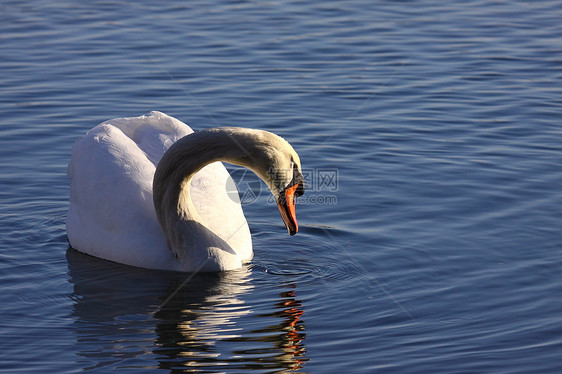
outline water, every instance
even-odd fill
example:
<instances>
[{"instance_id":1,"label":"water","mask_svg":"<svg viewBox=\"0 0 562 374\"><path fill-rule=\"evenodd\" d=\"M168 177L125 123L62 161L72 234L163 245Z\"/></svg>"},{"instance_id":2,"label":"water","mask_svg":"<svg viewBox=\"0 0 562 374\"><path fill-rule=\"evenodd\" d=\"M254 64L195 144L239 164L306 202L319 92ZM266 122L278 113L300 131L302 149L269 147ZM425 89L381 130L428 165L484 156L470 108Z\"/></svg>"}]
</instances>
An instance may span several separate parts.
<instances>
[{"instance_id":1,"label":"water","mask_svg":"<svg viewBox=\"0 0 562 374\"><path fill-rule=\"evenodd\" d=\"M510 2L481 0L450 4L435 1L411 2L357 1L341 2L137 2L3 1L0 14L0 183L2 235L0 241L0 372L183 372L249 372L546 373L562 372L562 230L562 129L562 8L558 1ZM198 128L227 125L267 129L285 137L295 146L309 175L309 189L297 208L301 232L290 238L263 188L243 205L254 237L255 260L245 268L220 275L191 275L136 269L92 258L68 248L65 230L69 185L65 173L73 141L93 126L109 118L142 115L153 109L163 111Z\"/></svg>"}]
</instances>

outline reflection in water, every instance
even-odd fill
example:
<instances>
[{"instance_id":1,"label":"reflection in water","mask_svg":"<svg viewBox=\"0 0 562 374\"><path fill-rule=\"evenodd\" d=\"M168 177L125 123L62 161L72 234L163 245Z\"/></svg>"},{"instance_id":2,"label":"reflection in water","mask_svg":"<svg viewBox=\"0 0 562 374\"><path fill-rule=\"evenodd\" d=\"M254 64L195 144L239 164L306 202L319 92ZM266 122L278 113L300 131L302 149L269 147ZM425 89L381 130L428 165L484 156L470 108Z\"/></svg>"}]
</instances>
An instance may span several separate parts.
<instances>
[{"instance_id":1,"label":"reflection in water","mask_svg":"<svg viewBox=\"0 0 562 374\"><path fill-rule=\"evenodd\" d=\"M277 367L276 364L282 363L283 367L293 370L300 369L306 360L304 356L306 351L302 341L306 338L304 323L300 318L304 312L301 308L303 302L296 299L294 290L281 292L281 301L274 303L277 310L272 313L261 314L260 317L274 317L281 320L276 323L260 329L253 330L243 336L232 338L231 341L236 342L268 342L273 344L273 347L265 349L261 348L240 349L235 352L241 355L250 355L255 356L260 364L267 365L272 369ZM285 286L295 288L296 284Z\"/></svg>"},{"instance_id":2,"label":"reflection in water","mask_svg":"<svg viewBox=\"0 0 562 374\"><path fill-rule=\"evenodd\" d=\"M187 372L213 369L242 371L257 370L285 371L300 369L305 361L304 330L302 302L295 297L296 284L284 285L280 296L267 296L248 301L248 292L253 289L251 272L248 268L217 274L197 274L184 284L189 274L139 269L100 260L69 249L67 253L70 281L75 286L71 298L75 301L72 316L75 320L79 364L83 369L150 368L168 369L172 372Z\"/></svg>"}]
</instances>

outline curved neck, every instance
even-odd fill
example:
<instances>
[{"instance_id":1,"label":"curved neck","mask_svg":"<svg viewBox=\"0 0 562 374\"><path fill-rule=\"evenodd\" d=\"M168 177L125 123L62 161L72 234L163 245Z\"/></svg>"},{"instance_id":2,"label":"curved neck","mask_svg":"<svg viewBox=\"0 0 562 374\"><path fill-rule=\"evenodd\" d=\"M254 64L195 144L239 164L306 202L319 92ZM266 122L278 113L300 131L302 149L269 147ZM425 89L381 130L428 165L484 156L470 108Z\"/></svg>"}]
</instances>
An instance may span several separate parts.
<instances>
[{"instance_id":1,"label":"curved neck","mask_svg":"<svg viewBox=\"0 0 562 374\"><path fill-rule=\"evenodd\" d=\"M160 160L155 173L153 184L153 198L157 217L166 237L168 246L181 263L187 262L196 263L198 258L207 259L210 255L207 251L211 248L218 248L226 253L235 254L230 245L207 228L205 224L197 213L190 197L190 186L193 176L206 165L218 161L223 161L251 168L253 164L251 155L259 142L254 141L258 130L253 130L230 128L217 128L197 132L186 136L172 145Z\"/></svg>"}]
</instances>

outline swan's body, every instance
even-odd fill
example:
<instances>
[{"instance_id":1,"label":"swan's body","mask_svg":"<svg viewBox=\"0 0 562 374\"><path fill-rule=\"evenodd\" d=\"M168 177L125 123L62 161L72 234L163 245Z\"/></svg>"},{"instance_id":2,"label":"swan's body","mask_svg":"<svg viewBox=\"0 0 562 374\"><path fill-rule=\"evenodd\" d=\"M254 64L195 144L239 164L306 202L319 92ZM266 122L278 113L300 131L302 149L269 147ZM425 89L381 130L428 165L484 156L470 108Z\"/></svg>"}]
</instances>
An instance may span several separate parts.
<instances>
[{"instance_id":1,"label":"swan's body","mask_svg":"<svg viewBox=\"0 0 562 374\"><path fill-rule=\"evenodd\" d=\"M104 122L91 130L74 145L68 171L71 182L70 204L67 221L67 232L70 245L81 252L117 262L140 267L184 271L217 271L237 268L253 257L250 232L236 193L232 193L234 183L220 161L225 161L251 168L266 182L278 200L287 194L290 200L298 187L297 195L302 192L302 178L298 156L287 142L273 134L264 131L234 128L222 128L206 130L194 133L187 125L162 113L152 111L149 116L117 119ZM287 203L280 201L280 211L291 233L297 232L293 201ZM267 174L270 168L277 170L295 170L289 176L273 179Z\"/></svg>"}]
</instances>

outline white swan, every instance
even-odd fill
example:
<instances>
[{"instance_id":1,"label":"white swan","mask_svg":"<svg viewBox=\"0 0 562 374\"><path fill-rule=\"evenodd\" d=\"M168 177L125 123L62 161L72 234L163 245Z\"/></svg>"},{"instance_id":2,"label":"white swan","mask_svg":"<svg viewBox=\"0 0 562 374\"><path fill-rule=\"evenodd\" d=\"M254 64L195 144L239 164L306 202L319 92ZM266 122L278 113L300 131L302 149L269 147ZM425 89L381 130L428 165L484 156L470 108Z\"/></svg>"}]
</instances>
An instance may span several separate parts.
<instances>
[{"instance_id":1,"label":"white swan","mask_svg":"<svg viewBox=\"0 0 562 374\"><path fill-rule=\"evenodd\" d=\"M277 201L281 215L290 234L294 235L298 230L294 207L294 197L304 193L304 184L299 157L292 147L284 139L265 131L239 128L216 128L194 132L185 124L163 113L151 112L148 116L115 119L104 122L92 129L73 146L68 172L71 181L70 202L67 220L67 232L69 244L79 251L101 258L139 267L183 271L218 271L238 268L253 256L250 232L236 193L227 193L227 185L236 192L233 182L222 163L214 161L223 161L249 168L265 181Z\"/></svg>"}]
</instances>

